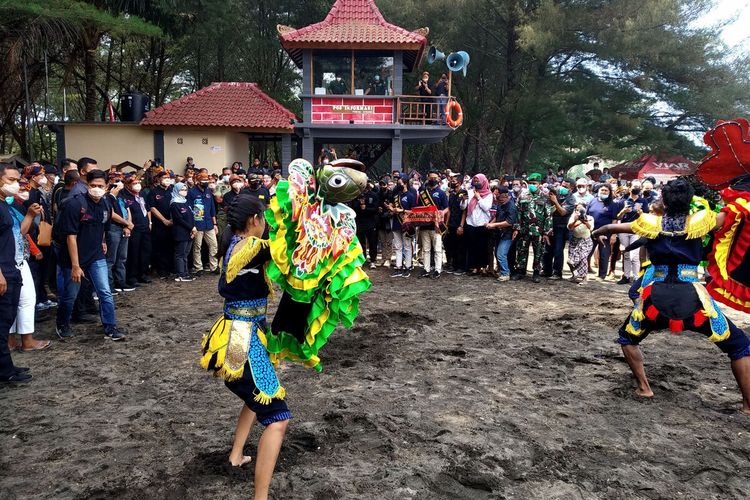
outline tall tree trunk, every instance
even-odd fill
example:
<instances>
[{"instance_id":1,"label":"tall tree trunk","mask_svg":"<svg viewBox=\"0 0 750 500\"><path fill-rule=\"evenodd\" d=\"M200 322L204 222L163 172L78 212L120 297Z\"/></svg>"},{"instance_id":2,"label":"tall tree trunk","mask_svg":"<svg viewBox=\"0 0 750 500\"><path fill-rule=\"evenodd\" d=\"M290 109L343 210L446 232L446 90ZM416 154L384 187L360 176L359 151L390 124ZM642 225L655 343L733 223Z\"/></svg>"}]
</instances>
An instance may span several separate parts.
<instances>
[{"instance_id":1,"label":"tall tree trunk","mask_svg":"<svg viewBox=\"0 0 750 500\"><path fill-rule=\"evenodd\" d=\"M114 38L110 36L110 40L107 58L106 66L105 79L104 83L103 92L109 100L110 96L110 90L112 70L114 43ZM108 106L105 104L102 108L101 117L101 121L107 121L107 110Z\"/></svg>"},{"instance_id":2,"label":"tall tree trunk","mask_svg":"<svg viewBox=\"0 0 750 500\"><path fill-rule=\"evenodd\" d=\"M83 59L84 79L84 119L87 121L95 121L96 117L97 104L98 98L96 86L96 51L99 45L100 34L96 28L87 28L84 33L83 37L84 45Z\"/></svg>"}]
</instances>

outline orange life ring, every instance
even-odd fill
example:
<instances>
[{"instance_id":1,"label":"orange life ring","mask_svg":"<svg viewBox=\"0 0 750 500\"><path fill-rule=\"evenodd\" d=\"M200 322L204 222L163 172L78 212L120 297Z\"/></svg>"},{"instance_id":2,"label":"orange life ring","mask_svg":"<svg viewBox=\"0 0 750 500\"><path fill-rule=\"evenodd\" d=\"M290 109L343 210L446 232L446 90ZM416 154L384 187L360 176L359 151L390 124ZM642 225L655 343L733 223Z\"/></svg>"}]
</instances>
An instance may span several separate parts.
<instances>
[{"instance_id":1,"label":"orange life ring","mask_svg":"<svg viewBox=\"0 0 750 500\"><path fill-rule=\"evenodd\" d=\"M462 109L460 105L457 101L453 100L449 100L445 108L446 121L449 126L456 128L462 125L463 121L463 114ZM451 112L455 109L457 113L456 119L453 118L453 113Z\"/></svg>"}]
</instances>

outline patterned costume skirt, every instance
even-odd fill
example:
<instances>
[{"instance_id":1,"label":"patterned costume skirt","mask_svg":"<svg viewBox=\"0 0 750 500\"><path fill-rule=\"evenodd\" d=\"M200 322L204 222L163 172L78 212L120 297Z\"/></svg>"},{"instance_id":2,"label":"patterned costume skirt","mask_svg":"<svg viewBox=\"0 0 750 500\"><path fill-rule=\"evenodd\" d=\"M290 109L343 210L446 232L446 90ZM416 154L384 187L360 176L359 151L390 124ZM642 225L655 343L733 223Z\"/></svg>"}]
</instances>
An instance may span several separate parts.
<instances>
[{"instance_id":1,"label":"patterned costume skirt","mask_svg":"<svg viewBox=\"0 0 750 500\"><path fill-rule=\"evenodd\" d=\"M265 425L277 421L289 419L291 415L284 400L286 390L280 385L266 349L266 298L246 301L226 302L224 308L224 315L216 321L209 333L203 338L201 366L214 372L214 376L224 379L228 388L244 400L249 408L257 414L258 421Z\"/></svg>"},{"instance_id":2,"label":"patterned costume skirt","mask_svg":"<svg viewBox=\"0 0 750 500\"><path fill-rule=\"evenodd\" d=\"M725 317L698 279L698 266L679 265L671 274L668 266L649 266L643 275L640 295L635 302L633 311L620 329L618 342L622 345L637 345L652 331L668 329L675 333L687 330L701 333L714 343L733 360L750 355L750 341L744 332Z\"/></svg>"}]
</instances>

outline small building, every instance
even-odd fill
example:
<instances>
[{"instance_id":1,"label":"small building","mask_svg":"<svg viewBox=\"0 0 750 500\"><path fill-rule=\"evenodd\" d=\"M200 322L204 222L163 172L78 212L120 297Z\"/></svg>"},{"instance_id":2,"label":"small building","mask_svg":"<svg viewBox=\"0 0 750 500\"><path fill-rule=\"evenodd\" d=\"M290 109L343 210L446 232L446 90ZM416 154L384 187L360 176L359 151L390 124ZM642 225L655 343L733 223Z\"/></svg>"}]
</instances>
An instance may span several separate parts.
<instances>
[{"instance_id":1,"label":"small building","mask_svg":"<svg viewBox=\"0 0 750 500\"><path fill-rule=\"evenodd\" d=\"M303 105L303 120L297 124L296 133L301 139L303 157L314 164L318 152L327 144L375 144L376 153L370 160L391 148L391 167L398 170L402 169L402 149L404 143L436 143L445 138L452 130L440 117L447 98L413 96L404 91L403 74L415 70L423 57L427 43L428 27L412 31L387 23L373 0L336 0L325 19L315 24L297 29L281 25L277 27L281 44L303 73L301 100Z\"/></svg>"},{"instance_id":2,"label":"small building","mask_svg":"<svg viewBox=\"0 0 750 500\"><path fill-rule=\"evenodd\" d=\"M56 122L48 125L57 134L58 160L68 157L75 159L84 156L93 157L100 165L109 166L129 162L140 165L149 159L159 158L166 167L182 173L188 156L192 157L196 165L217 173L235 161L248 162L250 141L281 141L282 164L285 168L292 159L292 136L294 132L295 115L262 91L256 83L234 82L222 82L212 84L200 90L150 111L138 122Z\"/></svg>"}]
</instances>

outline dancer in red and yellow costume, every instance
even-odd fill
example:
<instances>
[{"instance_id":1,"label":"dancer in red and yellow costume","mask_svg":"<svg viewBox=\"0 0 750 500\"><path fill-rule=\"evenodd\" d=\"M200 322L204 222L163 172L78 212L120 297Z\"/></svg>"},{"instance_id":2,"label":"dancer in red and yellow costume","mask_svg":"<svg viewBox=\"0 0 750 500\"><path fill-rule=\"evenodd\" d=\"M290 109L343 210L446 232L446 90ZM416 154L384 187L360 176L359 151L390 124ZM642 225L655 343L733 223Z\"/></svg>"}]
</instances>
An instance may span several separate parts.
<instances>
[{"instance_id":1,"label":"dancer in red and yellow costume","mask_svg":"<svg viewBox=\"0 0 750 500\"><path fill-rule=\"evenodd\" d=\"M750 139L747 120L734 120L730 122L721 122L704 137L713 150L703 161L698 172L699 178L713 187L730 187L721 193L729 204L719 214L707 209L691 212L694 190L686 179L676 179L667 183L662 192L665 215L643 214L632 223L606 225L593 233L596 238L615 233L633 233L645 238L651 264L645 271L633 311L620 329L618 341L637 382L637 394L644 397L654 396L645 373L643 355L638 345L650 332L666 329L676 333L686 330L699 332L713 342L729 357L732 370L743 397L742 412L750 414L750 339L722 313L716 301L747 311L750 305L750 297L746 284L750 282L750 267L744 267L744 252L737 255L734 248L750 239L750 226L740 224L747 221L750 193L744 190L750 178ZM698 267L702 258L702 240L713 231L715 235L715 246L710 256L708 269L713 279L706 288L699 281Z\"/></svg>"}]
</instances>

